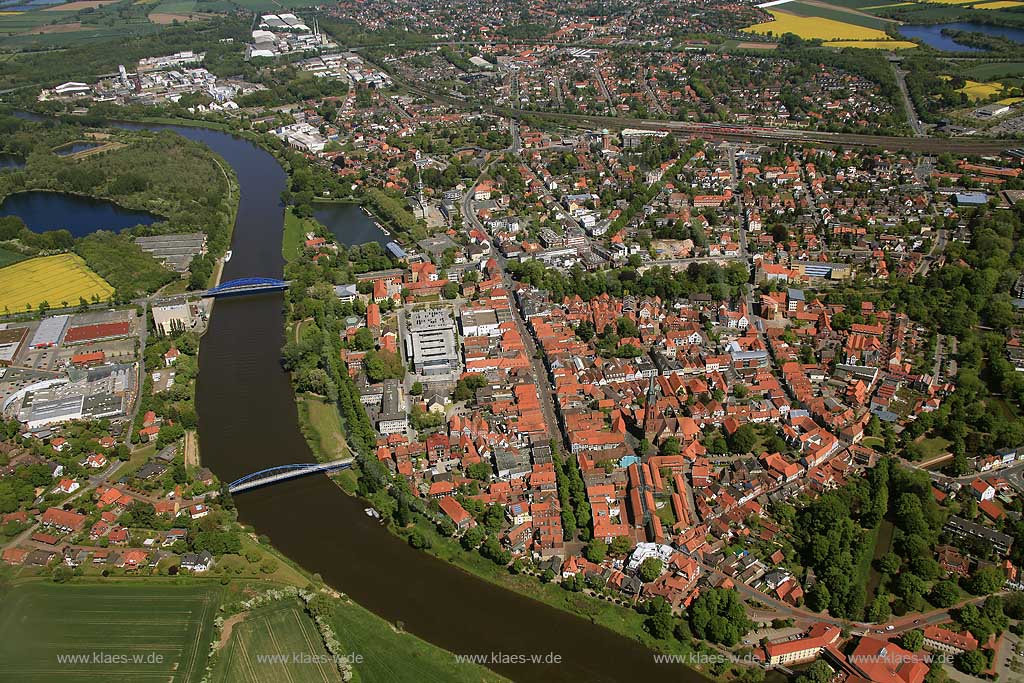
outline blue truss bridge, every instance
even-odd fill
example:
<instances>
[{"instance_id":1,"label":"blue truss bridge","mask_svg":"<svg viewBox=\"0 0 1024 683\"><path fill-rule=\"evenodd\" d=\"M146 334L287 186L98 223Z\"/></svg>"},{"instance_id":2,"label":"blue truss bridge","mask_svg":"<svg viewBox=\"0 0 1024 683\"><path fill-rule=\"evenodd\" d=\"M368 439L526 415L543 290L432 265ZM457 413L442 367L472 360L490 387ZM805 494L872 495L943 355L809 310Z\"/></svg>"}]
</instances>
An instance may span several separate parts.
<instances>
[{"instance_id":1,"label":"blue truss bridge","mask_svg":"<svg viewBox=\"0 0 1024 683\"><path fill-rule=\"evenodd\" d=\"M353 458L346 458L323 463L291 464L269 468L240 477L228 485L228 491L233 494L295 478L319 472L330 472L348 468L353 462Z\"/></svg>"},{"instance_id":2,"label":"blue truss bridge","mask_svg":"<svg viewBox=\"0 0 1024 683\"><path fill-rule=\"evenodd\" d=\"M255 277L237 279L222 283L202 293L204 297L219 297L236 296L281 291L286 290L291 282L272 278Z\"/></svg>"}]
</instances>

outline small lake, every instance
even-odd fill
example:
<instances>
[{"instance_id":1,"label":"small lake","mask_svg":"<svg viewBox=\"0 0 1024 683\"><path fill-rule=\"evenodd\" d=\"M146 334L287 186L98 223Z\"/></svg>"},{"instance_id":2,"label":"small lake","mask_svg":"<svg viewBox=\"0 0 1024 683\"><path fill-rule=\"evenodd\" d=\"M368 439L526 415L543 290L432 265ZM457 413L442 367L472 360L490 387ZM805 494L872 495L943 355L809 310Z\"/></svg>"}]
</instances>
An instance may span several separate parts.
<instances>
[{"instance_id":1,"label":"small lake","mask_svg":"<svg viewBox=\"0 0 1024 683\"><path fill-rule=\"evenodd\" d=\"M392 236L387 236L371 217L367 215L359 205L352 203L342 203L314 202L313 206L315 219L329 229L341 243L349 246L363 244L369 242L377 242L383 246L388 242L394 240Z\"/></svg>"},{"instance_id":2,"label":"small lake","mask_svg":"<svg viewBox=\"0 0 1024 683\"><path fill-rule=\"evenodd\" d=\"M926 44L936 49L946 51L963 51L984 52L984 50L960 44L941 32L946 29L979 33L1006 38L1024 45L1024 29L999 26L994 26L969 22L950 23L929 25L918 25L906 24L899 27L900 34L908 38L919 39Z\"/></svg>"},{"instance_id":3,"label":"small lake","mask_svg":"<svg viewBox=\"0 0 1024 683\"><path fill-rule=\"evenodd\" d=\"M96 142L77 141L77 142L68 143L53 150L59 156L67 156L99 147L102 143Z\"/></svg>"},{"instance_id":4,"label":"small lake","mask_svg":"<svg viewBox=\"0 0 1024 683\"><path fill-rule=\"evenodd\" d=\"M25 166L25 160L17 155L5 153L0 153L0 170L9 169L21 168Z\"/></svg>"},{"instance_id":5,"label":"small lake","mask_svg":"<svg viewBox=\"0 0 1024 683\"><path fill-rule=\"evenodd\" d=\"M161 221L161 218L147 212L128 209L106 200L48 191L29 191L9 195L0 205L0 216L19 216L31 231L38 232L65 228L77 238L99 230L118 231L138 225L148 225Z\"/></svg>"}]
</instances>

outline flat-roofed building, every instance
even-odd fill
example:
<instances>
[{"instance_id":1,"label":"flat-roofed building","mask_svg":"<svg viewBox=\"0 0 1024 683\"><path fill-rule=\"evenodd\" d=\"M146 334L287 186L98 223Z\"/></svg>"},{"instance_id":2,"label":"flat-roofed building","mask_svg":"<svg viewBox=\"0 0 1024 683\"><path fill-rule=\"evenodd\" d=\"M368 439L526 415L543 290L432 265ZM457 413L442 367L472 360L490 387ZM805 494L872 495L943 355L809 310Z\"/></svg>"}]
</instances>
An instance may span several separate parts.
<instances>
[{"instance_id":1,"label":"flat-roofed building","mask_svg":"<svg viewBox=\"0 0 1024 683\"><path fill-rule=\"evenodd\" d=\"M408 322L409 333L405 338L407 355L413 362L416 372L425 375L441 375L459 370L458 352L455 334L455 323L449 308L430 308L411 311Z\"/></svg>"},{"instance_id":2,"label":"flat-roofed building","mask_svg":"<svg viewBox=\"0 0 1024 683\"><path fill-rule=\"evenodd\" d=\"M184 298L161 305L153 306L152 313L156 330L161 335L166 335L177 332L182 332L190 329L193 325L193 320L188 302Z\"/></svg>"},{"instance_id":3,"label":"flat-roofed building","mask_svg":"<svg viewBox=\"0 0 1024 683\"><path fill-rule=\"evenodd\" d=\"M30 343L31 348L38 349L53 347L59 344L68 326L70 319L70 315L59 315L43 319L37 329Z\"/></svg>"},{"instance_id":4,"label":"flat-roofed building","mask_svg":"<svg viewBox=\"0 0 1024 683\"><path fill-rule=\"evenodd\" d=\"M990 528L956 516L951 516L945 525L944 530L956 536L976 538L989 544L1001 555L1007 555L1013 543L1013 537Z\"/></svg>"},{"instance_id":5,"label":"flat-roofed building","mask_svg":"<svg viewBox=\"0 0 1024 683\"><path fill-rule=\"evenodd\" d=\"M28 327L21 327L9 328L5 327L0 330L0 367L4 367L12 365L14 360L24 343L27 337L28 331Z\"/></svg>"},{"instance_id":6,"label":"flat-roofed building","mask_svg":"<svg viewBox=\"0 0 1024 683\"><path fill-rule=\"evenodd\" d=\"M464 337L479 336L496 336L501 334L499 328L501 323L495 310L491 309L464 309L461 314L461 321L462 333Z\"/></svg>"}]
</instances>

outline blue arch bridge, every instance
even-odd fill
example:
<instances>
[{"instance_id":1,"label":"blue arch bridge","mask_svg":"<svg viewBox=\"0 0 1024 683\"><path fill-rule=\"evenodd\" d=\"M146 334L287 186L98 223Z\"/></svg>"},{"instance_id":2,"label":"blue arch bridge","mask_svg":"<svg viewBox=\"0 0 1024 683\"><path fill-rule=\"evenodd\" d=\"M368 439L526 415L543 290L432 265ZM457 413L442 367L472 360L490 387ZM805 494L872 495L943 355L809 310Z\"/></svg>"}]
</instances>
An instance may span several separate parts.
<instances>
[{"instance_id":1,"label":"blue arch bridge","mask_svg":"<svg viewBox=\"0 0 1024 683\"><path fill-rule=\"evenodd\" d=\"M240 477L228 485L228 491L233 494L242 492L251 489L319 472L330 472L348 468L353 463L353 458L346 458L323 463L292 464L272 467Z\"/></svg>"},{"instance_id":2,"label":"blue arch bridge","mask_svg":"<svg viewBox=\"0 0 1024 683\"><path fill-rule=\"evenodd\" d=\"M288 288L290 282L273 278L253 277L237 279L222 283L215 287L205 291L202 296L207 297L224 297L282 291Z\"/></svg>"}]
</instances>

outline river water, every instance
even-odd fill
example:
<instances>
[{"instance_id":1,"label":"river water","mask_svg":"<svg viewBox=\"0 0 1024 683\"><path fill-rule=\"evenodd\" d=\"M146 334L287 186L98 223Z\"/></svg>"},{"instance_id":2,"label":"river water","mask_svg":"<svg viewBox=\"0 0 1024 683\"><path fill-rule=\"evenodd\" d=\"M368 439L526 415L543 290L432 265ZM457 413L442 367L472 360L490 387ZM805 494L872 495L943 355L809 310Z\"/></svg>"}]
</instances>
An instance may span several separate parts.
<instances>
[{"instance_id":1,"label":"river water","mask_svg":"<svg viewBox=\"0 0 1024 683\"><path fill-rule=\"evenodd\" d=\"M707 681L697 673L680 665L656 664L650 650L607 629L479 579L403 543L365 515L362 502L343 493L325 476L312 476L237 495L239 517L295 561L380 616L433 643L458 654L557 654L561 664L494 664L490 667L517 681L628 681L661 679ZM202 339L197 399L203 460L224 482L269 466L314 461L298 425L296 407L288 376L281 368L279 351L283 343L283 294L219 299L208 331ZM278 199L285 186L285 172L271 155L250 142L220 132L192 127L169 127L186 137L206 144L234 167L242 191L232 245L233 257L225 269L222 280L253 276L280 277L284 269L281 248L284 210Z\"/></svg>"}]
</instances>

